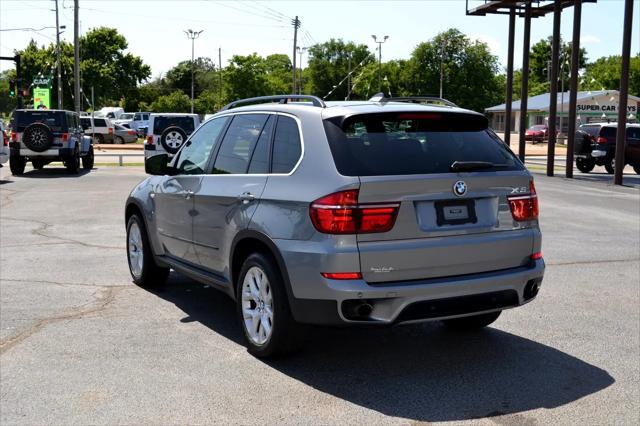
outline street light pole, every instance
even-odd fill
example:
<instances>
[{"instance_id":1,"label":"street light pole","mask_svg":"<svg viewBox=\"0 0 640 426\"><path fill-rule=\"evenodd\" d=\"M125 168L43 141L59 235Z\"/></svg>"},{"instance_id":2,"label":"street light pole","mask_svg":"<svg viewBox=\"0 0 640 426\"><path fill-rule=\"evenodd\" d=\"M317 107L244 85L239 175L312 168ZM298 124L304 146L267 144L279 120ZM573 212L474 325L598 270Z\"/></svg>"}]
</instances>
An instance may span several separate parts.
<instances>
[{"instance_id":1,"label":"street light pole","mask_svg":"<svg viewBox=\"0 0 640 426\"><path fill-rule=\"evenodd\" d=\"M378 76L378 81L379 91L382 92L381 73L381 47L384 42L390 37L386 35L385 35L382 40L383 41L378 41L378 39L376 35L372 35L374 42L378 44L379 59Z\"/></svg>"},{"instance_id":2,"label":"street light pole","mask_svg":"<svg viewBox=\"0 0 640 426\"><path fill-rule=\"evenodd\" d=\"M184 31L188 38L191 39L192 45L191 69L191 113L194 114L194 42L204 30L196 31L191 30L193 29L189 29Z\"/></svg>"},{"instance_id":3,"label":"street light pole","mask_svg":"<svg viewBox=\"0 0 640 426\"><path fill-rule=\"evenodd\" d=\"M302 95L302 84L303 76L302 61L302 57L303 53L307 50L307 47L301 47L297 46L297 50L300 56L299 64L300 68L300 76L299 80L298 93Z\"/></svg>"}]
</instances>

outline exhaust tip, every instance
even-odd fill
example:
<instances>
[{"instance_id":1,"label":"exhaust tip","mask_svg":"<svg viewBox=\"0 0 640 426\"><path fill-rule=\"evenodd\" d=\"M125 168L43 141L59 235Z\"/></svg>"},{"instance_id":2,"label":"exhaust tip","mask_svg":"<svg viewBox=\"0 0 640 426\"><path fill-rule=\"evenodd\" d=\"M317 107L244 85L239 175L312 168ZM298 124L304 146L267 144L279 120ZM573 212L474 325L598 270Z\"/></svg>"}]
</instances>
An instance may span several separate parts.
<instances>
[{"instance_id":1,"label":"exhaust tip","mask_svg":"<svg viewBox=\"0 0 640 426\"><path fill-rule=\"evenodd\" d=\"M542 279L531 279L533 280L529 280L525 286L523 296L524 300L527 301L532 299L537 296L538 293L540 288L541 280Z\"/></svg>"},{"instance_id":2,"label":"exhaust tip","mask_svg":"<svg viewBox=\"0 0 640 426\"><path fill-rule=\"evenodd\" d=\"M349 320L361 321L365 321L372 320L370 316L373 310L372 304L367 300L345 300L342 304L342 311L345 318Z\"/></svg>"}]
</instances>

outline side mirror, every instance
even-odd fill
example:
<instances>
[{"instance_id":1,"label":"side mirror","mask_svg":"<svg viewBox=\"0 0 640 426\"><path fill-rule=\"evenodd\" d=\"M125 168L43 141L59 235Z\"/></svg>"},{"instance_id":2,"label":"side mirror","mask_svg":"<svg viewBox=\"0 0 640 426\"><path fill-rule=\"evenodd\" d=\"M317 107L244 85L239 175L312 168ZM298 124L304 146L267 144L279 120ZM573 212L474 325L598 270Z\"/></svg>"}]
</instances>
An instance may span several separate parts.
<instances>
[{"instance_id":1,"label":"side mirror","mask_svg":"<svg viewBox=\"0 0 640 426\"><path fill-rule=\"evenodd\" d=\"M167 153L163 153L145 159L145 173L152 175L171 175L175 174L175 169L169 166L169 157Z\"/></svg>"}]
</instances>

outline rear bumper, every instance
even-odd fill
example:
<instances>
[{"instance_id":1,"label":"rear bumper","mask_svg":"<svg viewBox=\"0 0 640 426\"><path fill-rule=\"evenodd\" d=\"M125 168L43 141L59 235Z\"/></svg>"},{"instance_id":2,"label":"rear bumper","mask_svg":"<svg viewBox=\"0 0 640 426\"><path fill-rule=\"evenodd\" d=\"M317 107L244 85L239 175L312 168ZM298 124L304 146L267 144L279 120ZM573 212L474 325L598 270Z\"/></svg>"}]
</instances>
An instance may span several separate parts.
<instances>
[{"instance_id":1,"label":"rear bumper","mask_svg":"<svg viewBox=\"0 0 640 426\"><path fill-rule=\"evenodd\" d=\"M74 150L70 148L57 148L49 149L45 151L41 152L36 152L26 148L20 147L19 143L12 143L11 149L11 155L18 155L21 157L25 157L34 158L34 157L51 159L66 158L73 156Z\"/></svg>"},{"instance_id":2,"label":"rear bumper","mask_svg":"<svg viewBox=\"0 0 640 426\"><path fill-rule=\"evenodd\" d=\"M525 304L534 299L543 278L545 266L541 259L532 262L530 266L461 276L370 285L363 280L331 280L320 277L317 284L323 287L323 297L316 299L298 299L294 297L291 301L292 314L297 321L305 323L334 325L357 324L388 324L419 320L433 320L458 317L511 308ZM371 311L362 317L359 310L361 305L370 305L364 311ZM292 287L296 288L293 279Z\"/></svg>"}]
</instances>

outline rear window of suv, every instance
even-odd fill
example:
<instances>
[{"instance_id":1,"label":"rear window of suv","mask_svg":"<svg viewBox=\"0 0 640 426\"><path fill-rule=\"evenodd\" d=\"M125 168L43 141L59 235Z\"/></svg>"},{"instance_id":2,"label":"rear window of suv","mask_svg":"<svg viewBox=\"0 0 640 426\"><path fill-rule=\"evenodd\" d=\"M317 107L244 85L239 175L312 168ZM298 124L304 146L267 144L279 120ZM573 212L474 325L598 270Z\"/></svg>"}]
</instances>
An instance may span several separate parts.
<instances>
[{"instance_id":1,"label":"rear window of suv","mask_svg":"<svg viewBox=\"0 0 640 426\"><path fill-rule=\"evenodd\" d=\"M341 117L325 120L325 128L336 166L342 175L353 176L402 175L448 173L453 162L491 162L495 167L485 168L477 171L521 170L523 166L505 144L487 128L487 120L483 116L466 114L408 112L393 114L373 114L353 116L345 119Z\"/></svg>"},{"instance_id":2,"label":"rear window of suv","mask_svg":"<svg viewBox=\"0 0 640 426\"><path fill-rule=\"evenodd\" d=\"M65 120L65 112L61 111L17 111L15 119L16 132L23 132L29 124L38 123L42 123L48 126L52 131L57 132L65 131L67 126Z\"/></svg>"},{"instance_id":3,"label":"rear window of suv","mask_svg":"<svg viewBox=\"0 0 640 426\"><path fill-rule=\"evenodd\" d=\"M194 130L194 119L191 117L175 117L169 116L165 117L161 116L154 117L154 122L153 133L157 135L162 134L167 128L176 126L181 128L183 130L188 134L192 133Z\"/></svg>"}]
</instances>

